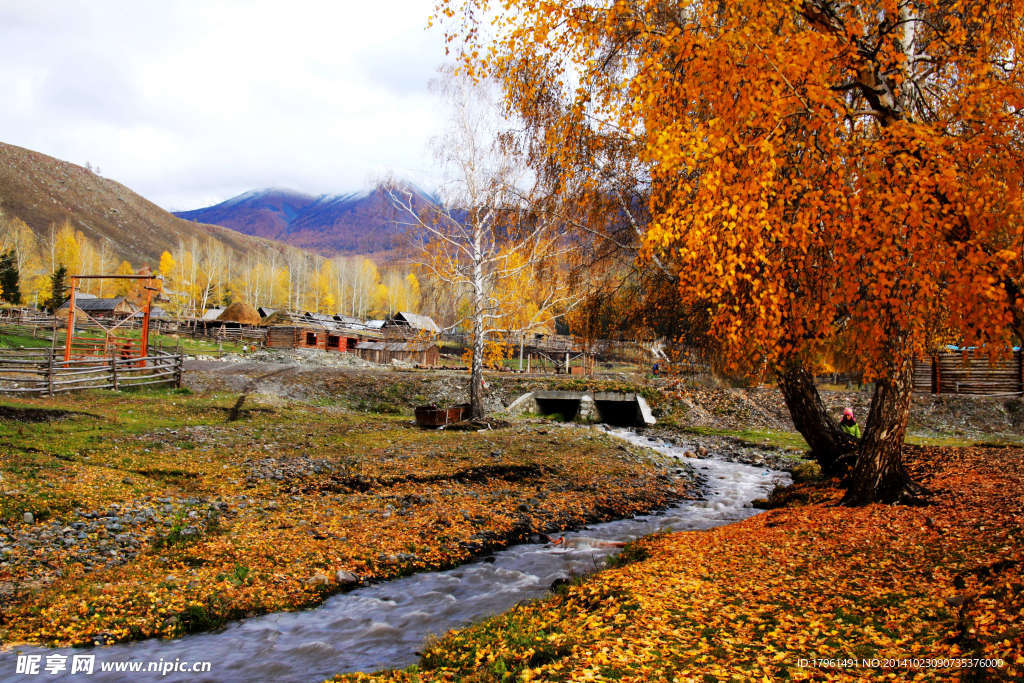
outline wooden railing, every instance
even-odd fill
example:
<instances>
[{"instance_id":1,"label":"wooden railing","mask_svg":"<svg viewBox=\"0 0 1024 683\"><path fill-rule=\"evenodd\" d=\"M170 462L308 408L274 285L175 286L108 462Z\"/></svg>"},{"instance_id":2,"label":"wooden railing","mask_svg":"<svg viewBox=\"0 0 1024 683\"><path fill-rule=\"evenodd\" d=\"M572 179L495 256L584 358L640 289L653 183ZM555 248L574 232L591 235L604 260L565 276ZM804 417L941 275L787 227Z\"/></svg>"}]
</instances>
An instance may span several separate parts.
<instances>
[{"instance_id":1,"label":"wooden railing","mask_svg":"<svg viewBox=\"0 0 1024 683\"><path fill-rule=\"evenodd\" d=\"M117 390L138 386L164 384L179 387L181 383L184 356L151 349L146 357L122 358L116 357L63 359L63 349L18 349L14 350L0 350L0 393L52 395L63 392L91 389L112 389Z\"/></svg>"}]
</instances>

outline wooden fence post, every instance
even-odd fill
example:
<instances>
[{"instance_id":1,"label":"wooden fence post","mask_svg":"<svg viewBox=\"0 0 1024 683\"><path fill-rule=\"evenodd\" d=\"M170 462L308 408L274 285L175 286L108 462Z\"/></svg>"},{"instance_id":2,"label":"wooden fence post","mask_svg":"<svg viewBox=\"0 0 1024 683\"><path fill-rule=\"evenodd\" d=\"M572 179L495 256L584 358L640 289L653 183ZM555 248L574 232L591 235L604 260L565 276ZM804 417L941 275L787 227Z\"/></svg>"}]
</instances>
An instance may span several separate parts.
<instances>
[{"instance_id":1,"label":"wooden fence post","mask_svg":"<svg viewBox=\"0 0 1024 683\"><path fill-rule=\"evenodd\" d=\"M48 396L52 397L54 394L54 381L53 377L54 371L54 357L56 350L52 348L48 356L47 380L48 392Z\"/></svg>"},{"instance_id":2,"label":"wooden fence post","mask_svg":"<svg viewBox=\"0 0 1024 683\"><path fill-rule=\"evenodd\" d=\"M117 370L117 357L113 356L110 361L112 378L113 389L118 392L119 386Z\"/></svg>"},{"instance_id":3,"label":"wooden fence post","mask_svg":"<svg viewBox=\"0 0 1024 683\"><path fill-rule=\"evenodd\" d=\"M183 369L183 361L184 355L180 354L176 356L175 365L175 388L181 388Z\"/></svg>"}]
</instances>

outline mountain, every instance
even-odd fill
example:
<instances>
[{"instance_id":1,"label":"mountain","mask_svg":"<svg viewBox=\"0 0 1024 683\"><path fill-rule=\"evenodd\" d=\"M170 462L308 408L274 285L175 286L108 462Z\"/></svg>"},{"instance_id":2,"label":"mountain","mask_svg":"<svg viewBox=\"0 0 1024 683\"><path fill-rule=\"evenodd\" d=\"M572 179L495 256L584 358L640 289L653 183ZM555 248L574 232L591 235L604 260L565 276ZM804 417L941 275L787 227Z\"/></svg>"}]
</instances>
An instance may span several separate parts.
<instances>
[{"instance_id":1,"label":"mountain","mask_svg":"<svg viewBox=\"0 0 1024 683\"><path fill-rule=\"evenodd\" d=\"M156 266L163 250L174 251L180 239L190 242L193 237L205 241L210 234L239 254L274 245L268 241L248 236L220 226L198 223L178 218L117 182L99 176L86 168L17 146L0 143L0 210L5 216L20 218L43 240L48 240L51 226L61 224L66 220L97 244L107 239L115 256L137 265L147 264Z\"/></svg>"},{"instance_id":2,"label":"mountain","mask_svg":"<svg viewBox=\"0 0 1024 683\"><path fill-rule=\"evenodd\" d=\"M281 189L270 189L250 191L211 207L175 213L180 218L224 226L246 234L276 240L329 255L346 252L367 254L391 250L402 246L406 229L401 223L404 219L402 213L394 207L386 191L378 187L365 192L317 196ZM414 188L414 201L436 201L430 195Z\"/></svg>"}]
</instances>

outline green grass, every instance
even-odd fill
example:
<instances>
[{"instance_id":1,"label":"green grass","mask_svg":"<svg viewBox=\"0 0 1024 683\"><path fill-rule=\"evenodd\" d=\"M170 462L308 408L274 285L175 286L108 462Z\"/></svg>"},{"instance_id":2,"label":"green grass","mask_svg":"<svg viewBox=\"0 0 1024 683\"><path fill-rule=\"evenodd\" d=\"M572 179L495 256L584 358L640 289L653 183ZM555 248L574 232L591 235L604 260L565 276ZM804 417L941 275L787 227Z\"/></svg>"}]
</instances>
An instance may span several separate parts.
<instances>
[{"instance_id":1,"label":"green grass","mask_svg":"<svg viewBox=\"0 0 1024 683\"><path fill-rule=\"evenodd\" d=\"M180 347L185 353L196 354L240 353L242 344L231 342L220 342L212 340L194 338L186 336L167 335L155 333L150 333L149 338L150 347L156 346L168 349ZM140 329L119 331L117 335L137 339L142 334Z\"/></svg>"},{"instance_id":2,"label":"green grass","mask_svg":"<svg viewBox=\"0 0 1024 683\"><path fill-rule=\"evenodd\" d=\"M702 427L684 427L680 430L686 433L708 436L718 436L732 438L750 445L760 447L768 446L788 450L808 450L808 445L800 433L777 430L761 429L722 429Z\"/></svg>"},{"instance_id":3,"label":"green grass","mask_svg":"<svg viewBox=\"0 0 1024 683\"><path fill-rule=\"evenodd\" d=\"M169 350L179 347L187 354L204 354L237 353L241 352L242 343L220 342L204 339L197 339L185 336L178 337L170 335L151 333L149 337L150 346ZM41 329L37 338L27 332L28 328L12 327L0 332L0 348L49 348L53 344L46 336L50 332ZM142 331L137 330L118 330L117 335L138 340ZM64 331L58 331L57 346L62 348L64 341Z\"/></svg>"},{"instance_id":4,"label":"green grass","mask_svg":"<svg viewBox=\"0 0 1024 683\"><path fill-rule=\"evenodd\" d=\"M934 434L908 434L905 440L906 444L926 446L949 447L966 447L982 445L989 446L1017 446L1024 445L1024 435L1002 434L978 435Z\"/></svg>"},{"instance_id":5,"label":"green grass","mask_svg":"<svg viewBox=\"0 0 1024 683\"><path fill-rule=\"evenodd\" d=\"M703 427L682 427L681 431L697 435L729 437L753 446L770 446L786 450L798 450L805 451L809 448L800 433L765 429L719 429ZM1024 445L1024 435L1002 434L977 435L937 434L923 434L909 433L904 442L911 445L946 447L966 447L979 445L996 446L1015 446Z\"/></svg>"},{"instance_id":6,"label":"green grass","mask_svg":"<svg viewBox=\"0 0 1024 683\"><path fill-rule=\"evenodd\" d=\"M180 346L185 353L194 354L240 353L242 349L242 344L231 342L220 342L183 336L176 338L170 335L156 334L150 334L150 344L167 348Z\"/></svg>"},{"instance_id":7,"label":"green grass","mask_svg":"<svg viewBox=\"0 0 1024 683\"><path fill-rule=\"evenodd\" d=\"M52 345L50 340L32 336L28 334L12 333L0 333L0 348L10 348L15 349L20 347L31 348L48 348Z\"/></svg>"}]
</instances>

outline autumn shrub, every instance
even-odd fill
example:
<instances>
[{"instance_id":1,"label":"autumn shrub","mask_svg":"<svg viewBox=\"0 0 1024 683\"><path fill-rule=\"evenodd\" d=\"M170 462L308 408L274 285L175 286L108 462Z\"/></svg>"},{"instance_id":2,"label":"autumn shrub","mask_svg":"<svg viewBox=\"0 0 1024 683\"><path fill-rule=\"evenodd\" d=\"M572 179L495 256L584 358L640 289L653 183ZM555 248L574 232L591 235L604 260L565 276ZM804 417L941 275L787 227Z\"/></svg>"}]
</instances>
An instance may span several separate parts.
<instances>
[{"instance_id":1,"label":"autumn shrub","mask_svg":"<svg viewBox=\"0 0 1024 683\"><path fill-rule=\"evenodd\" d=\"M403 409L399 406L389 401L381 400L359 400L354 407L357 411L371 413L395 415L403 413Z\"/></svg>"},{"instance_id":2,"label":"autumn shrub","mask_svg":"<svg viewBox=\"0 0 1024 683\"><path fill-rule=\"evenodd\" d=\"M799 463L792 469L791 474L794 482L801 483L819 480L822 476L822 470L820 466L816 461L804 460Z\"/></svg>"},{"instance_id":3,"label":"autumn shrub","mask_svg":"<svg viewBox=\"0 0 1024 683\"><path fill-rule=\"evenodd\" d=\"M235 586L239 586L253 582L251 576L252 572L249 567L237 564L230 573L224 573L216 575L216 580L221 581L227 581Z\"/></svg>"},{"instance_id":4,"label":"autumn shrub","mask_svg":"<svg viewBox=\"0 0 1024 683\"><path fill-rule=\"evenodd\" d=\"M629 544L618 553L607 558L606 563L606 568L615 568L645 560L649 557L649 550L645 545L634 542Z\"/></svg>"},{"instance_id":5,"label":"autumn shrub","mask_svg":"<svg viewBox=\"0 0 1024 683\"><path fill-rule=\"evenodd\" d=\"M208 596L204 603L195 602L187 605L182 613L177 616L180 632L185 634L202 632L218 628L227 622L230 618L224 609L224 599L218 595Z\"/></svg>"}]
</instances>

